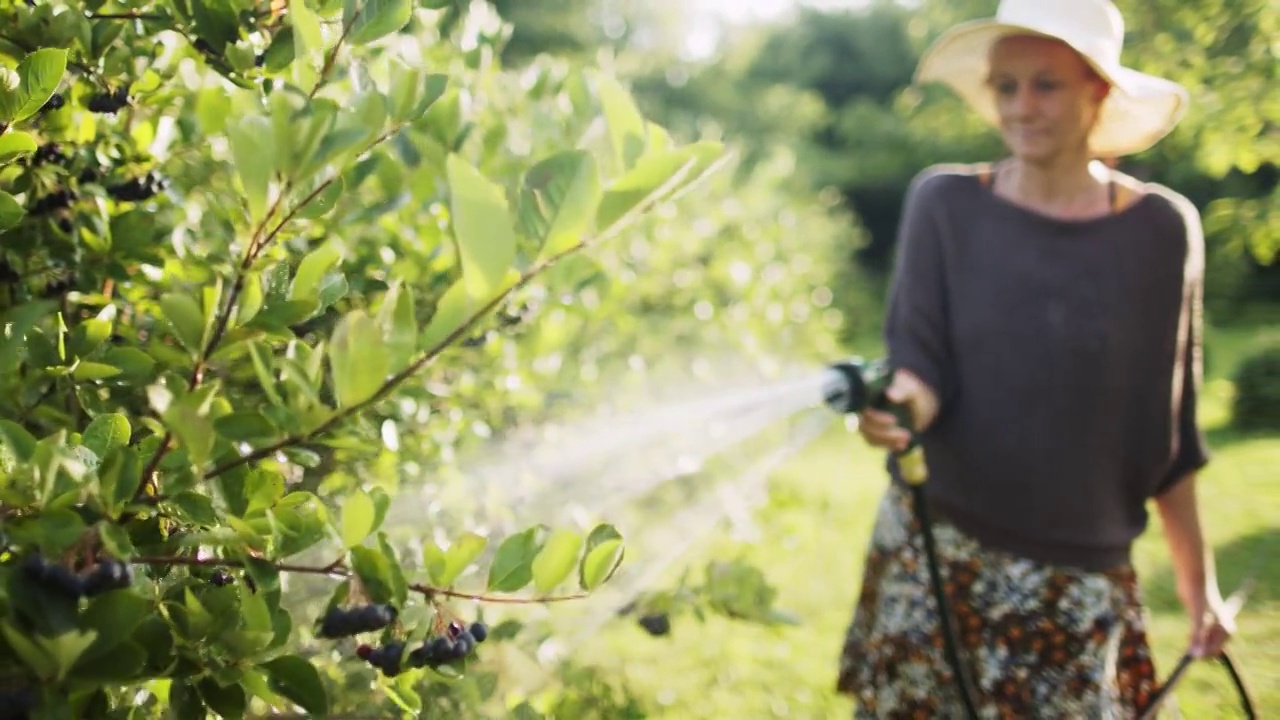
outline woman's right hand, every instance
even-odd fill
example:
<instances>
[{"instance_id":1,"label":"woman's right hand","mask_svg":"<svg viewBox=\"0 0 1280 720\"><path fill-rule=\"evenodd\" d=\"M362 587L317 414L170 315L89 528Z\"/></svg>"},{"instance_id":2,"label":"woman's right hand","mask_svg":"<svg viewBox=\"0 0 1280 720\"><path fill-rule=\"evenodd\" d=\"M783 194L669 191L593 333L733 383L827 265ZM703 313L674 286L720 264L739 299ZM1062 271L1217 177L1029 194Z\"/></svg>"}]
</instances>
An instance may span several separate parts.
<instances>
[{"instance_id":1,"label":"woman's right hand","mask_svg":"<svg viewBox=\"0 0 1280 720\"><path fill-rule=\"evenodd\" d=\"M915 432L920 433L933 422L938 412L938 400L935 392L910 371L900 369L895 372L885 396L892 402L906 406L913 421ZM897 451L905 450L911 441L911 432L906 428L901 427L895 415L889 412L868 408L859 414L858 431L870 445Z\"/></svg>"}]
</instances>

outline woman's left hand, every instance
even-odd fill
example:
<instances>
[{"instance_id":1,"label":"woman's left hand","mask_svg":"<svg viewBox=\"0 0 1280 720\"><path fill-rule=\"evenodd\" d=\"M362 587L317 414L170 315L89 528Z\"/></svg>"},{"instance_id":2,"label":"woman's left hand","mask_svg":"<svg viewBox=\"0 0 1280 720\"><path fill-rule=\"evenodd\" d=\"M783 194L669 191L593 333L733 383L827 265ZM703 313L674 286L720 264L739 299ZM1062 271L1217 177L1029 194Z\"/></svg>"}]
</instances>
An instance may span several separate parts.
<instances>
[{"instance_id":1,"label":"woman's left hand","mask_svg":"<svg viewBox=\"0 0 1280 720\"><path fill-rule=\"evenodd\" d=\"M1191 655L1195 658L1210 658L1218 656L1229 639L1236 632L1234 614L1221 598L1205 598L1202 603L1196 603L1201 609L1191 609L1192 626L1190 648Z\"/></svg>"}]
</instances>

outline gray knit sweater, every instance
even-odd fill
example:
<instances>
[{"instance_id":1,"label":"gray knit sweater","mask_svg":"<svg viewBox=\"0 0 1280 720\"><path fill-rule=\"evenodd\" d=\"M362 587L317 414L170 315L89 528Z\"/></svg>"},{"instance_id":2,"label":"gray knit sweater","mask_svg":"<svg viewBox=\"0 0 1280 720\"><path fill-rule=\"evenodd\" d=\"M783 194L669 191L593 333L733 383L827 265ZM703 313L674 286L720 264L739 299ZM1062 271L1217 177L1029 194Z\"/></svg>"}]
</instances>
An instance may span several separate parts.
<instances>
[{"instance_id":1,"label":"gray knit sweater","mask_svg":"<svg viewBox=\"0 0 1280 720\"><path fill-rule=\"evenodd\" d=\"M1049 563L1100 570L1128 563L1132 541L1147 527L1146 501L1208 462L1209 453L1195 418L1201 367L1203 239L1197 211L1184 197L1153 183L1135 203L1108 216L1084 221L1060 221L1006 201L980 182L971 166L936 166L916 177L906 198L885 330L891 362L914 372L939 392L941 413L921 439L931 475L925 491L935 512L993 548ZM892 457L889 470L899 480Z\"/></svg>"}]
</instances>

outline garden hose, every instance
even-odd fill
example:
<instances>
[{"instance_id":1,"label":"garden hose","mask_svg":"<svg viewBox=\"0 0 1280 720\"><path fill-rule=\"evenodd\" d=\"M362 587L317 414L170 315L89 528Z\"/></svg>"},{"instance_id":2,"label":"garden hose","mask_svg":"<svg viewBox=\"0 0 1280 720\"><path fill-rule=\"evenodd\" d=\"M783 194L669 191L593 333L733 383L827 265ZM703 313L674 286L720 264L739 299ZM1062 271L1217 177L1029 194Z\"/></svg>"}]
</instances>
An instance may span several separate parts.
<instances>
[{"instance_id":1,"label":"garden hose","mask_svg":"<svg viewBox=\"0 0 1280 720\"><path fill-rule=\"evenodd\" d=\"M947 600L931 521L924 492L928 474L923 449L913 431L907 449L895 452L900 474L910 491L914 515L921 530L930 582L939 617L946 660L955 677L957 691L968 718L978 720L976 692L967 667L960 657L958 637L950 604ZM855 357L830 366L828 381L824 386L824 399L829 406L841 413L857 413L868 407L893 413L902 427L910 428L912 424L908 409L887 400L886 391L892 380L892 369L884 360L866 363Z\"/></svg>"},{"instance_id":2,"label":"garden hose","mask_svg":"<svg viewBox=\"0 0 1280 720\"><path fill-rule=\"evenodd\" d=\"M1194 659L1190 653L1185 653L1180 659L1177 665L1165 682L1151 698L1139 716L1139 720L1154 720L1167 695L1173 690ZM1234 662L1226 650L1222 650L1215 658L1224 668L1236 689L1245 717L1252 720L1257 717L1253 699Z\"/></svg>"}]
</instances>

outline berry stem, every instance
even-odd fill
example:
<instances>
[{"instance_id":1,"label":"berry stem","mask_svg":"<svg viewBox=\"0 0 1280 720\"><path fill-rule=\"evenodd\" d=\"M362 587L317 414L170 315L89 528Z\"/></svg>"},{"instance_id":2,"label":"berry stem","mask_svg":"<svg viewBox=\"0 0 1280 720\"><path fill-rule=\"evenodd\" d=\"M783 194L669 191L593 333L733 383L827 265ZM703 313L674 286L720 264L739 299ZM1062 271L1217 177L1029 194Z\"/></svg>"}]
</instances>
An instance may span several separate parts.
<instances>
[{"instance_id":1,"label":"berry stem","mask_svg":"<svg viewBox=\"0 0 1280 720\"><path fill-rule=\"evenodd\" d=\"M444 597L499 604L539 604L570 601L584 599L589 596L585 593L579 593L556 596L527 597L518 597L494 595L479 593L469 593L419 584L411 584L408 589L423 594L429 601L437 597Z\"/></svg>"}]
</instances>

